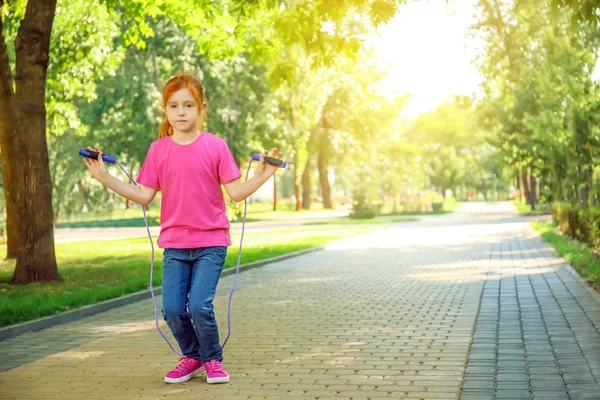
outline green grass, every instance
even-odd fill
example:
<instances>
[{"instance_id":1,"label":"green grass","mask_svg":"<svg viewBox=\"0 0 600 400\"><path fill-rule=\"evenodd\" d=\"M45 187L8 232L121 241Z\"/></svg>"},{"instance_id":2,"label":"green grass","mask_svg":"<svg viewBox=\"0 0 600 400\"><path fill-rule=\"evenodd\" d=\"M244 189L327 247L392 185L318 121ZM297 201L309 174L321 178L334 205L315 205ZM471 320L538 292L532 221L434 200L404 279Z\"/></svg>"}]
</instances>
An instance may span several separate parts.
<instances>
[{"instance_id":1,"label":"green grass","mask_svg":"<svg viewBox=\"0 0 600 400\"><path fill-rule=\"evenodd\" d=\"M102 219L91 221L63 222L55 224L56 228L87 228L110 227L146 227L143 216L138 218L131 218L109 219ZM148 226L159 226L158 217L148 217Z\"/></svg>"},{"instance_id":2,"label":"green grass","mask_svg":"<svg viewBox=\"0 0 600 400\"><path fill-rule=\"evenodd\" d=\"M412 212L408 211L404 212L387 212L379 215L373 218L365 219L352 219L348 217L335 218L327 221L316 221L304 223L304 225L336 225L340 224L345 225L364 224L392 223L417 221L420 219L415 216L428 215L439 215L453 212L462 206L464 203L457 203L455 199L451 198L444 201L443 207L441 211L418 212ZM384 205L384 209L389 210L393 208L392 203Z\"/></svg>"},{"instance_id":3,"label":"green grass","mask_svg":"<svg viewBox=\"0 0 600 400\"><path fill-rule=\"evenodd\" d=\"M553 246L557 253L570 263L578 272L583 278L594 286L596 290L600 290L600 261L598 257L587 244L579 242L561 234L557 228L550 222L535 221L531 224L551 246Z\"/></svg>"},{"instance_id":4,"label":"green grass","mask_svg":"<svg viewBox=\"0 0 600 400\"><path fill-rule=\"evenodd\" d=\"M519 199L513 201L513 205L517 208L518 213L522 215L527 215L531 216L536 215L546 215L550 214L550 210L544 205L537 205L535 210L532 211L530 205L526 204L525 200L517 200Z\"/></svg>"},{"instance_id":5,"label":"green grass","mask_svg":"<svg viewBox=\"0 0 600 400\"><path fill-rule=\"evenodd\" d=\"M67 218L62 218L55 223L56 228L79 228L88 227L92 228L101 227L141 227L145 226L142 209L136 205L128 210L123 209L100 212L81 213ZM247 204L247 222L271 220L286 220L295 219L332 211L323 209L322 204L318 203L313 204L310 210L305 210L295 211L295 206L288 203L279 203L277 211L273 211L271 202ZM149 226L159 226L158 217L159 219L160 209L159 205L154 205L151 209L147 210L147 214ZM241 217L233 223L241 223ZM241 209L243 214L243 204L241 204Z\"/></svg>"},{"instance_id":6,"label":"green grass","mask_svg":"<svg viewBox=\"0 0 600 400\"><path fill-rule=\"evenodd\" d=\"M392 223L401 222L419 221L419 218L399 217L389 217L377 217L369 219L351 219L348 217L341 218L337 218L332 220L324 221L317 221L304 223L304 225L337 225L370 224Z\"/></svg>"},{"instance_id":7,"label":"green grass","mask_svg":"<svg viewBox=\"0 0 600 400\"><path fill-rule=\"evenodd\" d=\"M142 210L139 206L135 205L131 208L78 214L67 218L62 218L55 223L56 228L82 228L87 227L91 228L106 227L145 227ZM345 210L339 207L332 210L325 210L322 203L313 203L310 210L295 210L295 206L288 201L282 201L278 203L277 211L272 210L272 202L264 202L247 204L247 222L277 220L290 220L323 215L332 211ZM407 212L391 213L393 206L389 200L384 204L382 216L406 216L449 213L454 211L462 205L452 198L444 201L443 210L436 212ZM159 226L159 220L160 208L159 204L154 204L147 212L149 226ZM241 217L232 223L241 223Z\"/></svg>"},{"instance_id":8,"label":"green grass","mask_svg":"<svg viewBox=\"0 0 600 400\"><path fill-rule=\"evenodd\" d=\"M150 247L147 237L138 239L76 242L56 245L56 252L60 275L65 279L61 283L37 283L26 285L10 285L6 283L0 283L0 326L5 326L59 313L147 289L149 284ZM258 235L246 234L244 238L242 264L319 246L331 241L370 232L386 226L369 227L329 227L313 231L281 231L265 232ZM239 235L232 234L232 245L228 250L225 268L231 268L236 266L239 240ZM154 287L159 287L162 279L162 250L155 247L155 270L153 282ZM14 261L0 263L0 280L9 280L14 270ZM0 256L4 260L6 247L0 248Z\"/></svg>"}]
</instances>

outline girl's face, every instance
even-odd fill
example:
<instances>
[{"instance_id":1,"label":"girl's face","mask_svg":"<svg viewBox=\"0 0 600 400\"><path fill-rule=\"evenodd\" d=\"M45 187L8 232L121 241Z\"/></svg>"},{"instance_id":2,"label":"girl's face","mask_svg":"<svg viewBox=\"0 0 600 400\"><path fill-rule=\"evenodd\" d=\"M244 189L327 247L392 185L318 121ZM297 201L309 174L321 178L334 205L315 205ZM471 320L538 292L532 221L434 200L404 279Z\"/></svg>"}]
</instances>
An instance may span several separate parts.
<instances>
[{"instance_id":1,"label":"girl's face","mask_svg":"<svg viewBox=\"0 0 600 400\"><path fill-rule=\"evenodd\" d=\"M174 93L169 99L166 105L166 110L167 118L174 130L174 132L189 133L194 133L198 131L199 106L194 98L188 89L184 88Z\"/></svg>"}]
</instances>

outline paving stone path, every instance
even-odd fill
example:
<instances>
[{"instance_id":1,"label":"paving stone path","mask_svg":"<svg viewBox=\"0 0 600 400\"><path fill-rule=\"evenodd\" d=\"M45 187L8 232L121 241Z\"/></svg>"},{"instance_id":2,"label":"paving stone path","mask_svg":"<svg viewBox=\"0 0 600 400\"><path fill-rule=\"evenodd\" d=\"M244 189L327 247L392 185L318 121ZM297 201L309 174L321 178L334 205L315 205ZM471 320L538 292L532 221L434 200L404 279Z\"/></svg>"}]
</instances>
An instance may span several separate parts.
<instances>
[{"instance_id":1,"label":"paving stone path","mask_svg":"<svg viewBox=\"0 0 600 400\"><path fill-rule=\"evenodd\" d=\"M184 384L168 385L161 380L177 359L155 329L152 300L145 300L77 321L0 342L0 399L212 399L225 400L284 399L290 396L301 399L405 399L600 399L600 296L587 287L509 204L474 204L467 204L454 214L425 217L419 222L397 224L388 229L330 244L326 249L242 273L233 299L232 334L226 347L224 365L232 376L229 384L208 385L201 374ZM222 278L215 303L223 340L227 332L227 300L234 276Z\"/></svg>"}]
</instances>

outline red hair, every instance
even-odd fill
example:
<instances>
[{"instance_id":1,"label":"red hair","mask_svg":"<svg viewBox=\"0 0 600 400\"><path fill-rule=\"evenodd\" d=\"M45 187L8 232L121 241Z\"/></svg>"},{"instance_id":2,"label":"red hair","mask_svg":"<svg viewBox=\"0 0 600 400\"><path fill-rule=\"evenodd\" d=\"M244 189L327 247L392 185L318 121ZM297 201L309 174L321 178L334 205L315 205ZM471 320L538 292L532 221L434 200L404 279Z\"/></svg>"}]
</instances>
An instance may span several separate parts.
<instances>
[{"instance_id":1,"label":"red hair","mask_svg":"<svg viewBox=\"0 0 600 400\"><path fill-rule=\"evenodd\" d=\"M199 111L199 124L201 127L205 120L204 109L203 105L205 101L204 87L199 79L187 74L178 74L168 81L163 90L163 107L165 108L168 101L173 94L182 89L188 89L198 105ZM173 135L173 129L165 115L165 119L159 129L159 138Z\"/></svg>"}]
</instances>

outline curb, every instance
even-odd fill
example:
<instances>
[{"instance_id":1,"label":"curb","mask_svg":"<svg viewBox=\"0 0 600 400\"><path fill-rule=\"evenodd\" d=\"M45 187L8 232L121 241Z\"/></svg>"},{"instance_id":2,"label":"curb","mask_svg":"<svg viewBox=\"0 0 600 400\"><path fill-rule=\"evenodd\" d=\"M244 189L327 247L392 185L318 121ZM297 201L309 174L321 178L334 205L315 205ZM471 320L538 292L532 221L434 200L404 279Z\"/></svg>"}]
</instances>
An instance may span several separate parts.
<instances>
[{"instance_id":1,"label":"curb","mask_svg":"<svg viewBox=\"0 0 600 400\"><path fill-rule=\"evenodd\" d=\"M566 259L564 264L567 268L566 269L584 288L591 296L593 298L600 304L600 294L594 287L594 286L584 279L580 274ZM565 259L557 253L558 258Z\"/></svg>"},{"instance_id":2,"label":"curb","mask_svg":"<svg viewBox=\"0 0 600 400\"><path fill-rule=\"evenodd\" d=\"M57 325L75 321L102 312L143 300L152 297L149 290L142 291L111 299L95 304L81 307L75 310L68 311L52 316L44 317L34 320L8 326L0 329L0 341L15 337L27 332L34 332L48 328ZM324 249L324 245L286 254L279 256L242 265L239 266L240 273L249 270L270 264ZM235 274L236 268L232 267L225 270L221 273L221 277ZM160 288L154 288L154 295L160 295L162 291Z\"/></svg>"},{"instance_id":3,"label":"curb","mask_svg":"<svg viewBox=\"0 0 600 400\"><path fill-rule=\"evenodd\" d=\"M555 254L557 258L563 261L562 265L566 266L566 271L573 276L578 283L590 294L593 299L600 303L600 293L595 289L593 285L586 281L574 267L562 256L558 252L554 247L541 236L541 234L530 225L529 225L531 229L535 232L539 239L545 243ZM532 221L525 221L529 223Z\"/></svg>"}]
</instances>

